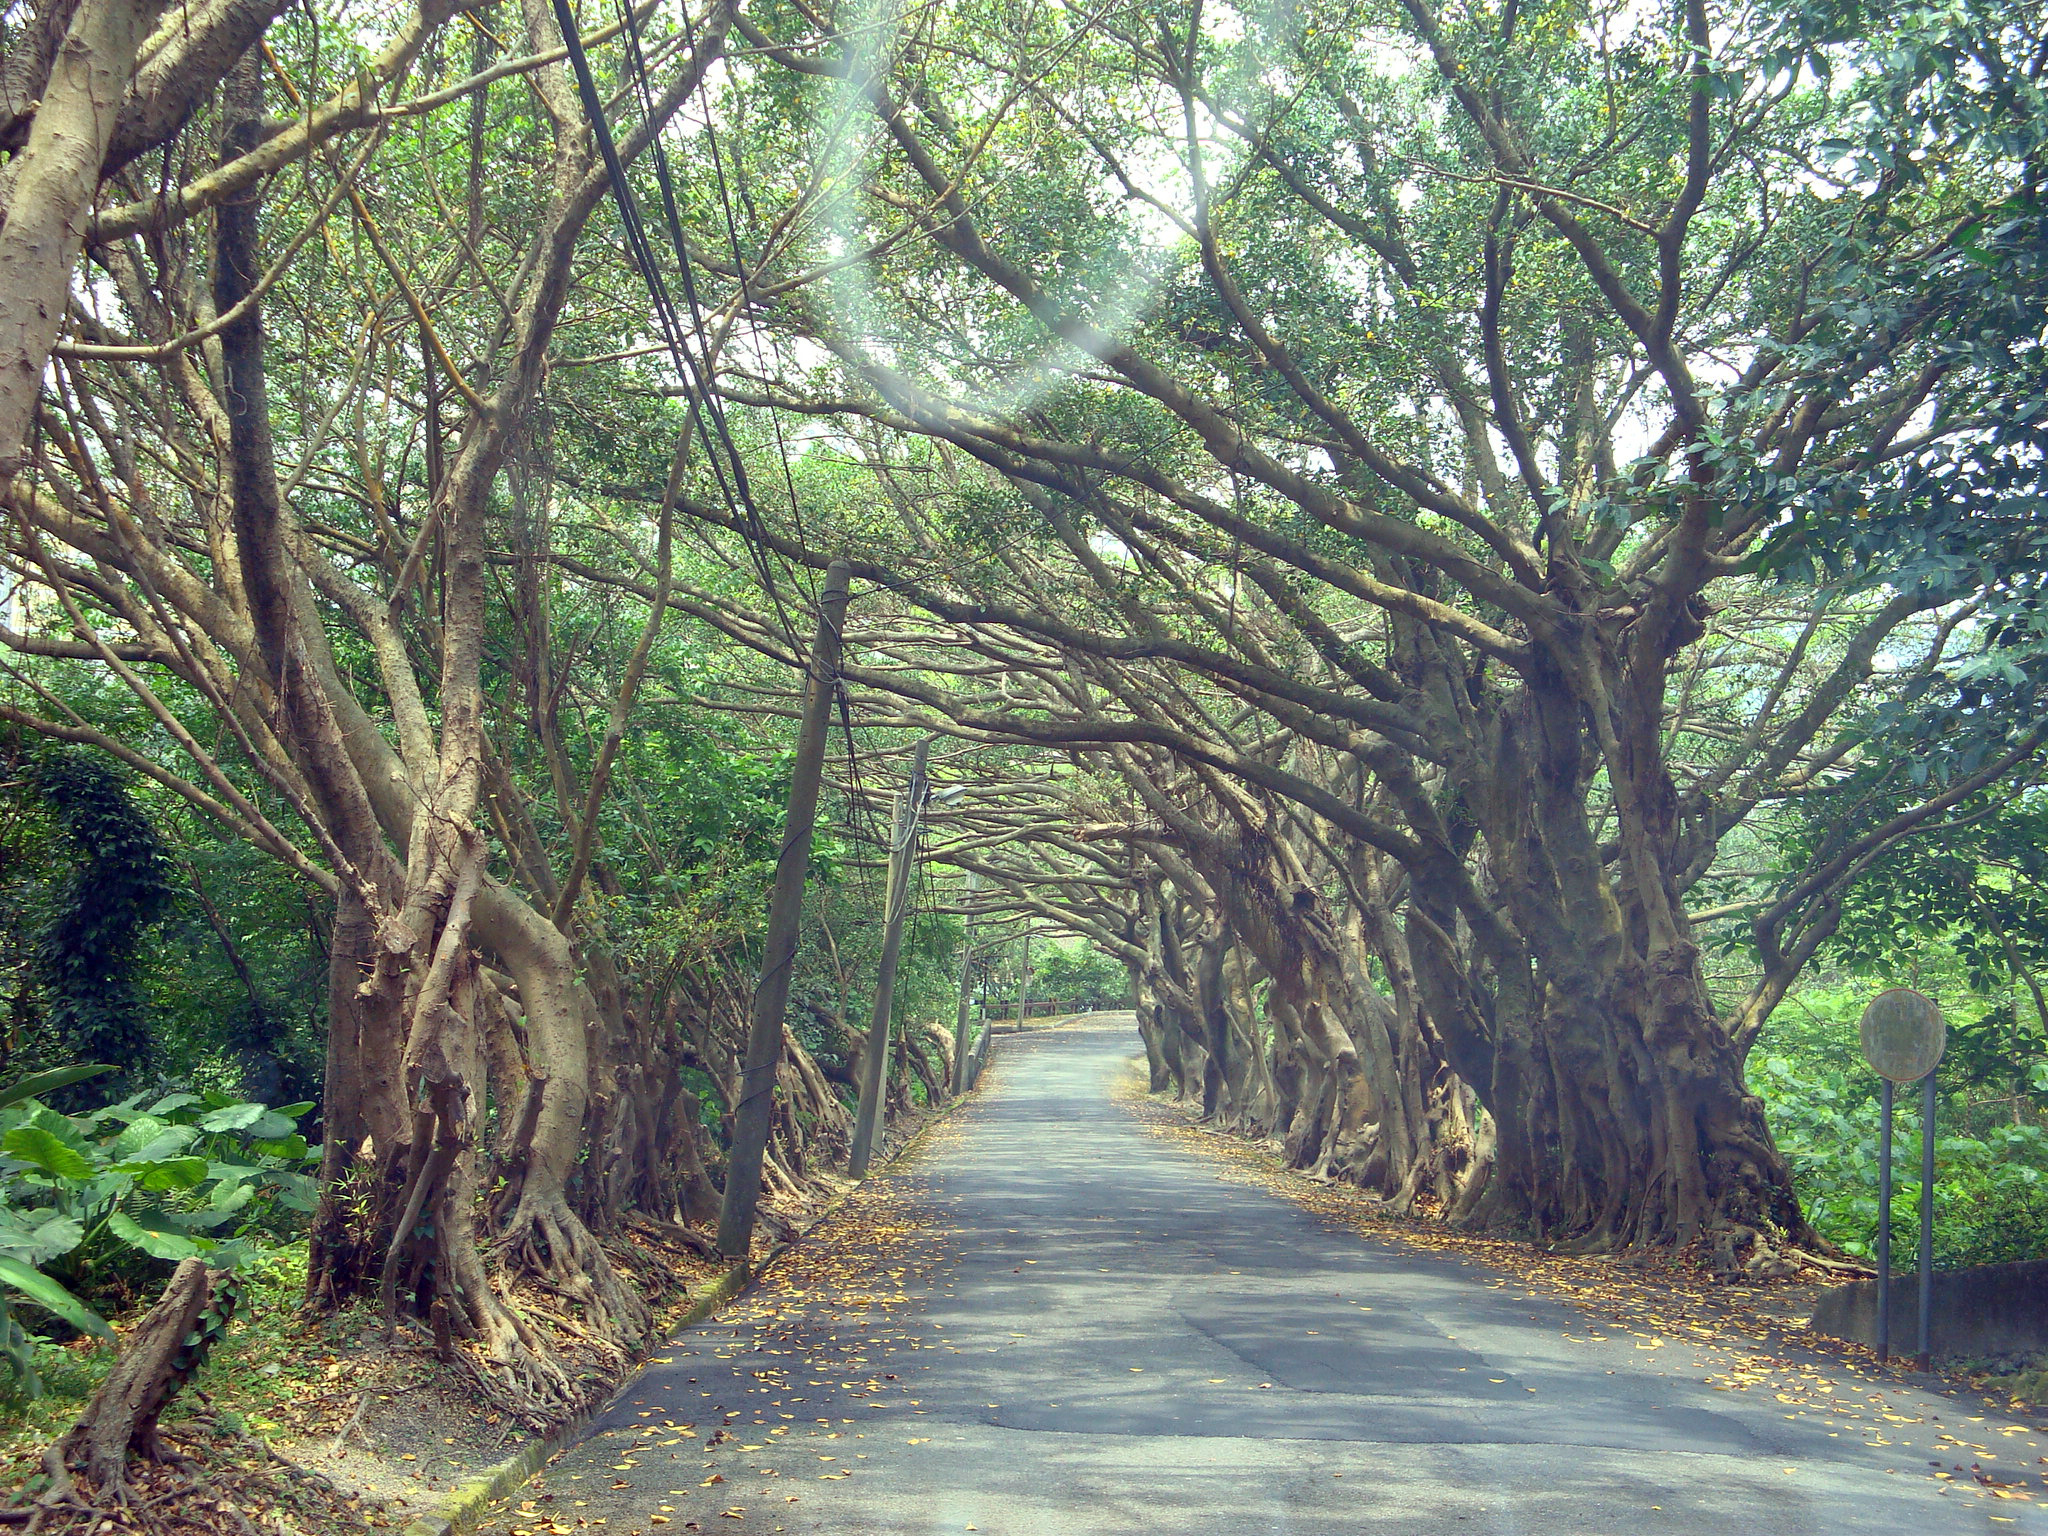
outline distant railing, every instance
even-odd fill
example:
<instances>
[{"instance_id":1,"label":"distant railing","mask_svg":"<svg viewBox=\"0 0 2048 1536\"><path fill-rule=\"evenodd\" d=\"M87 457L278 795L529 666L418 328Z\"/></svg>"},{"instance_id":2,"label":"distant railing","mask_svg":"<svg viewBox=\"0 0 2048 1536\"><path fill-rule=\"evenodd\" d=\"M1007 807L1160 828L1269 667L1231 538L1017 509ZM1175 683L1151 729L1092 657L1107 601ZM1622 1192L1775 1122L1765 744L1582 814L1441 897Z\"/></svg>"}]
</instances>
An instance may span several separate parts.
<instances>
[{"instance_id":1,"label":"distant railing","mask_svg":"<svg viewBox=\"0 0 2048 1536\"><path fill-rule=\"evenodd\" d=\"M1027 1020L1061 1015L1079 1011L1067 1001L1058 999L1030 999L1023 1006L1023 1015ZM1015 1022L1019 1015L1018 1003L1013 1000L1006 1003L989 1003L982 1008L981 1017L990 1022Z\"/></svg>"},{"instance_id":2,"label":"distant railing","mask_svg":"<svg viewBox=\"0 0 2048 1536\"><path fill-rule=\"evenodd\" d=\"M1095 1011L1092 1005L1074 999L1030 999L1023 1004L1023 1019L1029 1022ZM998 1025L1017 1022L1019 1015L1018 1005L1012 1001L1002 1005L991 1003L985 1006L980 1016L983 1021Z\"/></svg>"}]
</instances>

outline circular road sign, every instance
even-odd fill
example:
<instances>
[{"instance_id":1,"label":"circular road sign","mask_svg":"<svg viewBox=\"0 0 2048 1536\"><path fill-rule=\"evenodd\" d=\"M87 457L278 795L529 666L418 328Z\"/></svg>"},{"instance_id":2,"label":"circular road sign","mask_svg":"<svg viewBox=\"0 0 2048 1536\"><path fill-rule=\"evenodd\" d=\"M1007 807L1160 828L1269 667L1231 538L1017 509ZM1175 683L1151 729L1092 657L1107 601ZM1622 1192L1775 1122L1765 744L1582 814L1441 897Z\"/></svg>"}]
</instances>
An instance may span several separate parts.
<instances>
[{"instance_id":1,"label":"circular road sign","mask_svg":"<svg viewBox=\"0 0 2048 1536\"><path fill-rule=\"evenodd\" d=\"M1861 1049L1866 1062L1882 1076L1903 1084L1920 1080L1935 1068L1945 1051L1946 1027L1940 1007L1930 998L1912 989L1894 988L1880 993L1865 1007L1860 1024Z\"/></svg>"}]
</instances>

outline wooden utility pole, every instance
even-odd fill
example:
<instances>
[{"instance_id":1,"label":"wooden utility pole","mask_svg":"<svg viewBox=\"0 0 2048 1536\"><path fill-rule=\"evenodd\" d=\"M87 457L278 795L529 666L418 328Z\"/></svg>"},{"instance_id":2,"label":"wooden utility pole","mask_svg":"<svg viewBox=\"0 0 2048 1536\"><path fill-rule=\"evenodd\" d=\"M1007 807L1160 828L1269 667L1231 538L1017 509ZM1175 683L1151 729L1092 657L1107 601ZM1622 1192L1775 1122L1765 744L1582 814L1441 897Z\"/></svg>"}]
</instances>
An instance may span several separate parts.
<instances>
[{"instance_id":1,"label":"wooden utility pole","mask_svg":"<svg viewBox=\"0 0 2048 1536\"><path fill-rule=\"evenodd\" d=\"M772 1124L773 1095L780 1064L785 1015L797 945L832 704L835 693L849 592L850 569L843 561L830 565L820 600L817 630L812 645L782 842L772 890L760 976L752 1002L740 1094L732 1116L732 1141L717 1238L718 1252L728 1257L744 1257L749 1252L760 1191L761 1173Z\"/></svg>"},{"instance_id":2,"label":"wooden utility pole","mask_svg":"<svg viewBox=\"0 0 2048 1536\"><path fill-rule=\"evenodd\" d=\"M959 981L954 1044L952 1089L956 1095L965 1092L970 1085L968 1059L968 1030L972 985L972 967L974 948L972 942L971 913L963 914L962 948ZM967 895L970 901L979 888L979 876L971 871L967 883Z\"/></svg>"},{"instance_id":3,"label":"wooden utility pole","mask_svg":"<svg viewBox=\"0 0 2048 1536\"><path fill-rule=\"evenodd\" d=\"M928 738L919 742L914 751L908 787L897 797L888 866L884 937L869 1030L862 1054L859 1101L849 1160L850 1177L863 1178L871 1161L883 1105L896 973L900 958L903 930L910 902L911 879L926 793Z\"/></svg>"}]
</instances>

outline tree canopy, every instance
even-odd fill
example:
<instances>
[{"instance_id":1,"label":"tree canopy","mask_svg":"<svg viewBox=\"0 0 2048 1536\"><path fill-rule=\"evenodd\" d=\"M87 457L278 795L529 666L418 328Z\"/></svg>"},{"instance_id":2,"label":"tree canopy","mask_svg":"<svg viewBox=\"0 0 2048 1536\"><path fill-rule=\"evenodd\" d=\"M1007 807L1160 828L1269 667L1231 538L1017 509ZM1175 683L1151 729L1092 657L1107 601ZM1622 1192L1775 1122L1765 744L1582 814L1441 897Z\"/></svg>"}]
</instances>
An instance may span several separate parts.
<instances>
[{"instance_id":1,"label":"tree canopy","mask_svg":"<svg viewBox=\"0 0 2048 1536\"><path fill-rule=\"evenodd\" d=\"M1081 938L1101 956L1041 971L1133 1004L1155 1085L1407 1210L1592 1251L1660 1251L1755 1275L1826 1253L1746 1066L1776 1009L1816 968L1883 968L1899 933L1964 934L1970 988L2041 1004L2035 843L2042 722L2043 36L2038 15L1976 0L1867 17L1858 7L1362 0L883 4L277 6L264 0L40 0L8 12L0 176L0 481L8 726L114 759L191 845L259 853L314 906L326 974L314 1299L370 1299L459 1343L482 1391L535 1423L573 1412L587 1392L534 1308L565 1298L602 1351L636 1344L651 1313L604 1243L636 1221L696 1242L717 1204L820 575L842 561L855 585L767 1177L771 1196L839 1157L879 929L889 796L928 737L935 785L892 1091L899 1107L947 1092L953 988L1034 925ZM237 944L194 864L208 927ZM256 1014L279 1001L235 958Z\"/></svg>"}]
</instances>

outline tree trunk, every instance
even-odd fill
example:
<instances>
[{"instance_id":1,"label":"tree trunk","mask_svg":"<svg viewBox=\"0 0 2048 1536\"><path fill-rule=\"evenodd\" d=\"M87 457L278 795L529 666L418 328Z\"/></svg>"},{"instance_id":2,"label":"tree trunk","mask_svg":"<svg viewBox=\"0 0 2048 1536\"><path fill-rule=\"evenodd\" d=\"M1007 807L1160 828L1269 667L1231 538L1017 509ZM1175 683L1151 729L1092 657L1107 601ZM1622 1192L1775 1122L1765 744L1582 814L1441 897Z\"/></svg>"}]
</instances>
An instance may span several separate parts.
<instances>
[{"instance_id":1,"label":"tree trunk","mask_svg":"<svg viewBox=\"0 0 2048 1536\"><path fill-rule=\"evenodd\" d=\"M1473 1219L1585 1251L1651 1248L1694 1252L1722 1271L1773 1272L1776 1244L1813 1242L1756 1098L1743 1083L1742 1053L1715 1011L1679 896L1674 790L1662 759L1660 713L1603 702L1633 697L1628 671L1597 660L1537 676L1499 714L1496 733L1465 795L1487 847L1502 905L1522 948L1513 956L1467 954L1452 996L1446 910L1411 924L1410 943L1436 955L1433 1016L1467 1021L1444 1032L1453 1062L1493 1115L1497 1165ZM1587 798L1597 762L1611 783L1613 842L1601 847ZM1596 754L1581 722L1596 714L1608 723L1606 744ZM1582 679L1603 666L1604 682L1590 691Z\"/></svg>"},{"instance_id":2,"label":"tree trunk","mask_svg":"<svg viewBox=\"0 0 2048 1536\"><path fill-rule=\"evenodd\" d=\"M1156 1094L1167 1091L1174 1084L1174 1072L1167 1053L1166 1031L1160 1016L1160 1006L1138 968L1132 967L1130 985L1135 1019L1146 1055L1148 1092Z\"/></svg>"},{"instance_id":3,"label":"tree trunk","mask_svg":"<svg viewBox=\"0 0 2048 1536\"><path fill-rule=\"evenodd\" d=\"M130 1457L158 1463L170 1459L157 1438L160 1415L207 1356L214 1342L224 1333L237 1300L237 1291L228 1273L210 1269L200 1259L192 1258L180 1262L159 1299L135 1330L121 1356L77 1422L46 1459L56 1491L76 1475L84 1486L64 1489L64 1498L118 1506L126 1502L126 1470Z\"/></svg>"},{"instance_id":4,"label":"tree trunk","mask_svg":"<svg viewBox=\"0 0 2048 1536\"><path fill-rule=\"evenodd\" d=\"M1194 968L1194 980L1204 1054L1201 1091L1201 1115L1205 1122L1218 1122L1229 1109L1230 1021L1223 974L1230 938L1219 923L1203 935L1197 946Z\"/></svg>"},{"instance_id":5,"label":"tree trunk","mask_svg":"<svg viewBox=\"0 0 2048 1536\"><path fill-rule=\"evenodd\" d=\"M24 147L0 173L0 345L0 498L4 498L21 464L40 395L45 367L65 317L75 264L81 254L103 166L135 68L137 49L161 7L152 0L79 0L49 68Z\"/></svg>"},{"instance_id":6,"label":"tree trunk","mask_svg":"<svg viewBox=\"0 0 2048 1536\"><path fill-rule=\"evenodd\" d=\"M327 1066L323 1089L322 1193L309 1238L307 1299L337 1309L366 1293L376 1274L402 1197L402 1144L409 1135L397 1069L404 1043L403 1019L386 989L366 988L375 964L375 927L358 892L346 886L337 895L329 954Z\"/></svg>"}]
</instances>

